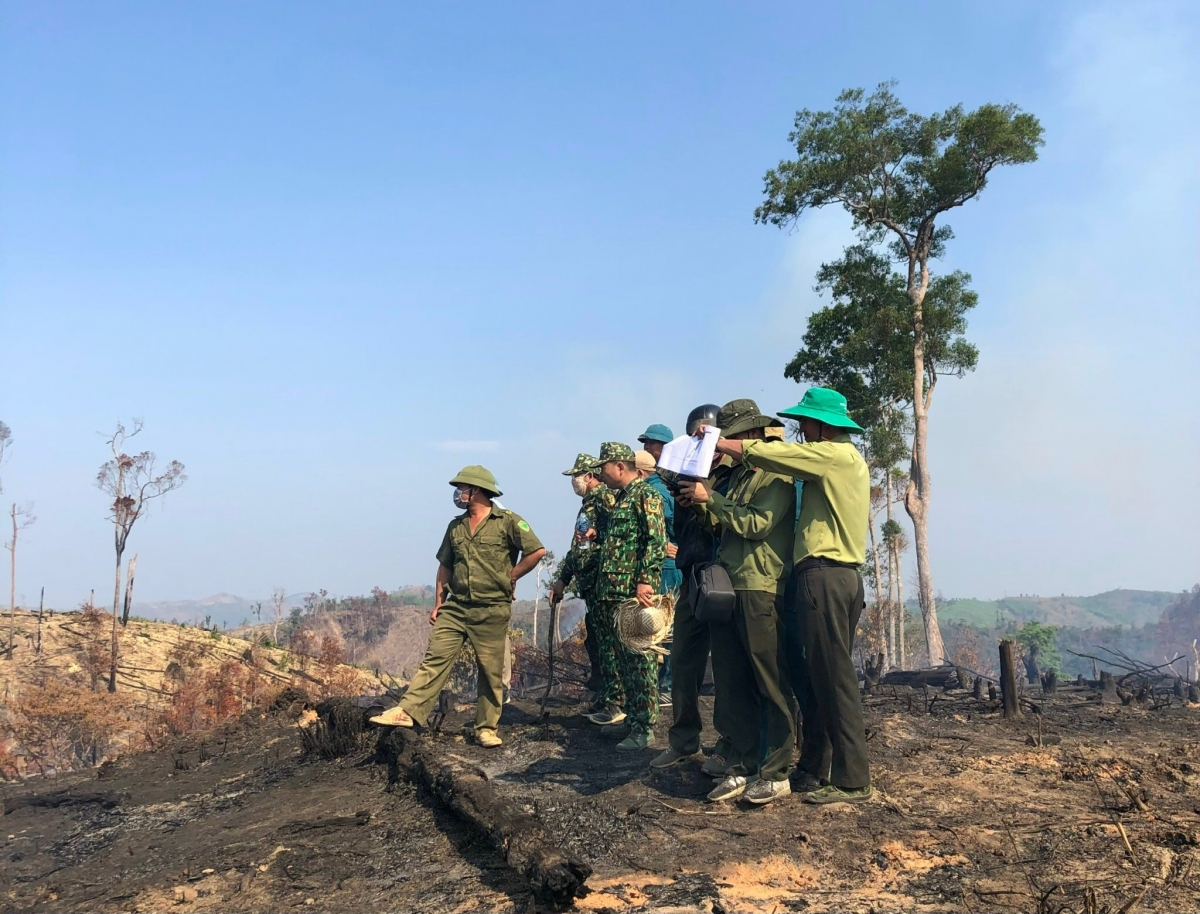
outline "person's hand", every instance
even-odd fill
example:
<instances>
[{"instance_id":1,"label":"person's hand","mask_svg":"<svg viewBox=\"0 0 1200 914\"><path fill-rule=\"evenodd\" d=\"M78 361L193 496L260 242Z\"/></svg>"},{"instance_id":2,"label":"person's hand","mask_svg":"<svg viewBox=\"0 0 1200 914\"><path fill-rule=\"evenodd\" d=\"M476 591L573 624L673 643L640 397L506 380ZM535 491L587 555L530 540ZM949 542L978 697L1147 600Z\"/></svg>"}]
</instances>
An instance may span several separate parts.
<instances>
[{"instance_id":1,"label":"person's hand","mask_svg":"<svg viewBox=\"0 0 1200 914\"><path fill-rule=\"evenodd\" d=\"M562 583L556 581L551 587L549 593L549 601L552 607L553 606L560 602L562 598L565 589Z\"/></svg>"},{"instance_id":2,"label":"person's hand","mask_svg":"<svg viewBox=\"0 0 1200 914\"><path fill-rule=\"evenodd\" d=\"M436 601L429 616L429 622L432 626L435 624L439 613L441 602L440 596Z\"/></svg>"},{"instance_id":3,"label":"person's hand","mask_svg":"<svg viewBox=\"0 0 1200 914\"><path fill-rule=\"evenodd\" d=\"M680 481L681 502L688 506L698 503L704 503L710 500L710 492L702 481L688 480Z\"/></svg>"},{"instance_id":4,"label":"person's hand","mask_svg":"<svg viewBox=\"0 0 1200 914\"><path fill-rule=\"evenodd\" d=\"M668 542L665 548L665 554L667 558L674 559L677 557L678 551L678 545Z\"/></svg>"},{"instance_id":5,"label":"person's hand","mask_svg":"<svg viewBox=\"0 0 1200 914\"><path fill-rule=\"evenodd\" d=\"M510 602L516 600L516 593L517 581L518 579L514 576L510 576Z\"/></svg>"},{"instance_id":6,"label":"person's hand","mask_svg":"<svg viewBox=\"0 0 1200 914\"><path fill-rule=\"evenodd\" d=\"M595 528L589 527L587 531L583 535L584 539L589 540L593 540L597 537L597 532Z\"/></svg>"},{"instance_id":7,"label":"person's hand","mask_svg":"<svg viewBox=\"0 0 1200 914\"><path fill-rule=\"evenodd\" d=\"M651 606L653 601L654 591L651 585L638 583L636 587L636 598L641 606L647 607Z\"/></svg>"},{"instance_id":8,"label":"person's hand","mask_svg":"<svg viewBox=\"0 0 1200 914\"><path fill-rule=\"evenodd\" d=\"M702 424L697 426L696 430L691 435L701 440L705 435L708 425Z\"/></svg>"}]
</instances>

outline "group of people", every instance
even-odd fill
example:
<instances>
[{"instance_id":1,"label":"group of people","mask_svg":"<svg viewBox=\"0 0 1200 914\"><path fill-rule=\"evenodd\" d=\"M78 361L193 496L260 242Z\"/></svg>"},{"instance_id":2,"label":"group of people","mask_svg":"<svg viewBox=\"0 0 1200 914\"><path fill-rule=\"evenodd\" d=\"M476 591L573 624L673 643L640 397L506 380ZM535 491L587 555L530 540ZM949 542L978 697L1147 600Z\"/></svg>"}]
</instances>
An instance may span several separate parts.
<instances>
[{"instance_id":1,"label":"group of people","mask_svg":"<svg viewBox=\"0 0 1200 914\"><path fill-rule=\"evenodd\" d=\"M810 803L863 802L872 796L858 679L850 650L865 598L860 568L865 561L870 492L868 468L850 436L862 429L848 416L845 397L832 389L815 387L796 405L776 415L798 422L802 441L785 441L781 419L763 414L750 398L699 407L688 417L687 435L703 436L709 426L720 430L708 478L674 476L657 468L663 448L675 437L666 425L651 425L638 439L644 450L606 441L596 457L581 453L565 474L581 502L571 548L550 588L552 602L571 590L586 603L585 632L594 701L584 713L593 724L618 733L617 751L634 752L651 748L660 705L672 713L667 747L649 762L653 770L693 762L716 781L708 799L766 804L797 790ZM450 523L440 549L432 634L426 657L398 706L372 719L385 726L424 725L465 641L472 643L478 660L477 742L498 747L505 642L516 582L535 567L546 551L525 520L495 502L501 492L487 469L472 465L450 480L460 514ZM624 644L617 628L622 606L655 607L668 593L675 599L667 657ZM711 656L714 725L719 739L707 759L701 750L702 714L699 700ZM710 592L716 568L730 593L719 612ZM792 768L796 718L801 725L800 758Z\"/></svg>"}]
</instances>

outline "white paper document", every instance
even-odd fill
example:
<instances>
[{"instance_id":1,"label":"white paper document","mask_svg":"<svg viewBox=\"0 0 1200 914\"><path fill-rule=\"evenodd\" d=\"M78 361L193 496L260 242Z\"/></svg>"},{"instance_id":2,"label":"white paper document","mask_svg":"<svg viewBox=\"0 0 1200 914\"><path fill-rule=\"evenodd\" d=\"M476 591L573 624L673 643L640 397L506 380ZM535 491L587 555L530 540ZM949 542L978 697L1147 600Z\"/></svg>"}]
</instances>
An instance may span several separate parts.
<instances>
[{"instance_id":1,"label":"white paper document","mask_svg":"<svg viewBox=\"0 0 1200 914\"><path fill-rule=\"evenodd\" d=\"M664 445L658 464L659 468L671 471L683 476L689 476L704 479L708 477L715 453L715 448L721 430L715 427L707 426L703 438L685 435L677 438Z\"/></svg>"}]
</instances>

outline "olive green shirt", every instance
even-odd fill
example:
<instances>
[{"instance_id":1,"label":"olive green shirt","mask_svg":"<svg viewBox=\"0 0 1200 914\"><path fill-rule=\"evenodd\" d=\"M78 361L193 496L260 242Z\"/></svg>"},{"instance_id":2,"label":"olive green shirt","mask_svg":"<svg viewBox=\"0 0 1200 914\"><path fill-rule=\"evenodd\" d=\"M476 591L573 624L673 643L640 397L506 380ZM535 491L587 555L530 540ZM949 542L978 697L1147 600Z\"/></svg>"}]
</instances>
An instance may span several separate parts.
<instances>
[{"instance_id":1,"label":"olive green shirt","mask_svg":"<svg viewBox=\"0 0 1200 914\"><path fill-rule=\"evenodd\" d=\"M450 599L461 605L482 605L512 602L511 574L521 555L527 555L544 547L524 519L509 510L493 506L472 535L469 520L469 512L464 512L450 522L436 557L441 564L451 568Z\"/></svg>"},{"instance_id":2,"label":"olive green shirt","mask_svg":"<svg viewBox=\"0 0 1200 914\"><path fill-rule=\"evenodd\" d=\"M780 582L791 570L795 526L795 486L790 478L777 473L751 468L743 464L735 467L730 476L726 495L711 490L709 502L696 504L697 515L705 526L716 528L720 538L717 560L728 571L734 589L777 593Z\"/></svg>"},{"instance_id":3,"label":"olive green shirt","mask_svg":"<svg viewBox=\"0 0 1200 914\"><path fill-rule=\"evenodd\" d=\"M870 491L869 471L863 458L846 433L831 440L807 443L749 440L743 442L743 460L745 464L787 475L803 481L799 518L794 547L794 560L796 564L810 557L820 557L852 564L863 564L866 560Z\"/></svg>"}]
</instances>

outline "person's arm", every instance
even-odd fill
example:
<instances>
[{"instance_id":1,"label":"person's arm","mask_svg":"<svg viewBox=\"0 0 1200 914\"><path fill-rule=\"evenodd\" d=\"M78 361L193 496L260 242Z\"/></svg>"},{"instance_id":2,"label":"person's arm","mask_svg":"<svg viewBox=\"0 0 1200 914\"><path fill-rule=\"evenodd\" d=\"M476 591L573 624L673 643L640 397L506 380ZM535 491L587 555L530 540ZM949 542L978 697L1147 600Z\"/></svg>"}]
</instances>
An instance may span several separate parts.
<instances>
[{"instance_id":1,"label":"person's arm","mask_svg":"<svg viewBox=\"0 0 1200 914\"><path fill-rule=\"evenodd\" d=\"M832 462L834 442L826 441L804 443L754 440L729 442L741 446L743 462L748 466L755 467L806 481L818 480L827 473Z\"/></svg>"},{"instance_id":2,"label":"person's arm","mask_svg":"<svg viewBox=\"0 0 1200 914\"><path fill-rule=\"evenodd\" d=\"M645 528L642 532L645 537L645 547L640 553L638 566L635 570L636 594L638 601L644 606L650 606L653 597L658 591L662 573L662 567L665 555L666 536L662 500L658 493L651 489L642 495L642 508L640 512Z\"/></svg>"},{"instance_id":3,"label":"person's arm","mask_svg":"<svg viewBox=\"0 0 1200 914\"><path fill-rule=\"evenodd\" d=\"M440 607L444 601L445 595L449 588L453 568L444 564L439 564L435 586L434 605L429 617L429 621L431 625L435 623L439 613Z\"/></svg>"},{"instance_id":4,"label":"person's arm","mask_svg":"<svg viewBox=\"0 0 1200 914\"><path fill-rule=\"evenodd\" d=\"M765 539L780 521L794 517L795 486L789 479L778 475L774 475L754 492L748 504L740 505L718 492L709 493L708 509L718 521L732 532L746 540L757 541Z\"/></svg>"},{"instance_id":5,"label":"person's arm","mask_svg":"<svg viewBox=\"0 0 1200 914\"><path fill-rule=\"evenodd\" d=\"M511 573L511 582L513 599L515 599L515 591L517 582L532 570L546 553L545 547L541 547L532 552L524 555L522 559L513 569Z\"/></svg>"}]
</instances>

